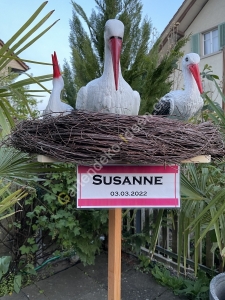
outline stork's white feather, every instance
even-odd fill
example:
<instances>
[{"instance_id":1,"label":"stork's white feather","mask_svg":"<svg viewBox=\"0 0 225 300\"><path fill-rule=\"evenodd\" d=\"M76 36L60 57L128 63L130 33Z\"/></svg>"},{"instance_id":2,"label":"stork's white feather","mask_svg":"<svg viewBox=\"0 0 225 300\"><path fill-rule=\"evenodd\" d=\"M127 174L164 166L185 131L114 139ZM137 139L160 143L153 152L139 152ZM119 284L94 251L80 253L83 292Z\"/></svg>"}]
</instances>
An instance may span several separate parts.
<instances>
[{"instance_id":1,"label":"stork's white feather","mask_svg":"<svg viewBox=\"0 0 225 300\"><path fill-rule=\"evenodd\" d=\"M61 101L61 93L64 87L64 81L61 75L58 63L57 57L55 51L53 56L52 54L53 66L53 80L52 82L53 86L51 94L46 108L43 113L44 116L48 115L49 116L57 116L61 114L64 115L69 114L73 108L69 105Z\"/></svg>"},{"instance_id":2,"label":"stork's white feather","mask_svg":"<svg viewBox=\"0 0 225 300\"><path fill-rule=\"evenodd\" d=\"M57 116L61 114L65 115L70 113L73 108L69 105L61 101L60 97L62 89L63 89L64 85L64 83L62 77L60 78L53 78L53 88L49 99L48 104L43 114L44 115L46 115Z\"/></svg>"},{"instance_id":3,"label":"stork's white feather","mask_svg":"<svg viewBox=\"0 0 225 300\"><path fill-rule=\"evenodd\" d=\"M154 109L153 114L159 115L163 115L166 110L165 106L169 107L169 111L166 113L172 118L187 120L195 115L202 109L203 105L203 100L201 96L202 89L200 79L200 74L199 77L199 81L197 81L190 70L190 68L194 66L197 67L200 61L199 55L195 53L189 53L184 56L182 60L182 69L184 81L185 89L183 90L178 90L172 91L167 94L161 98L157 104L156 104Z\"/></svg>"},{"instance_id":4,"label":"stork's white feather","mask_svg":"<svg viewBox=\"0 0 225 300\"><path fill-rule=\"evenodd\" d=\"M122 76L120 64L119 65L118 90L116 90L115 86L112 56L110 49L110 38L114 37L118 37L122 40L124 33L124 26L122 22L115 19L111 19L106 22L105 27L104 37L105 43L105 50L104 69L103 73L101 77L91 81L84 87L81 88L78 93L76 103L76 108L82 110L95 111L107 113L112 113L128 115L137 115L139 110L140 104L140 96L137 91L133 91L129 84L126 82Z\"/></svg>"}]
</instances>

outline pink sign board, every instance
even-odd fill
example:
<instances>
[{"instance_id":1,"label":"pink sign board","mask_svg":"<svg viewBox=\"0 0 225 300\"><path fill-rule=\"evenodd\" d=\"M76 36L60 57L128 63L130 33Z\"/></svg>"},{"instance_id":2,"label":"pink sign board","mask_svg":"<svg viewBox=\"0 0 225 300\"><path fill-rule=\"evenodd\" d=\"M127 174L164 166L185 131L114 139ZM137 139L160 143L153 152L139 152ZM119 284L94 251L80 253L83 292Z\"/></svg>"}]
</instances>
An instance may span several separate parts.
<instances>
[{"instance_id":1,"label":"pink sign board","mask_svg":"<svg viewBox=\"0 0 225 300\"><path fill-rule=\"evenodd\" d=\"M103 166L98 170L88 166L78 166L77 171L77 208L91 208L142 207L180 207L180 169L178 165L164 166L137 166L131 165L127 166L121 165Z\"/></svg>"}]
</instances>

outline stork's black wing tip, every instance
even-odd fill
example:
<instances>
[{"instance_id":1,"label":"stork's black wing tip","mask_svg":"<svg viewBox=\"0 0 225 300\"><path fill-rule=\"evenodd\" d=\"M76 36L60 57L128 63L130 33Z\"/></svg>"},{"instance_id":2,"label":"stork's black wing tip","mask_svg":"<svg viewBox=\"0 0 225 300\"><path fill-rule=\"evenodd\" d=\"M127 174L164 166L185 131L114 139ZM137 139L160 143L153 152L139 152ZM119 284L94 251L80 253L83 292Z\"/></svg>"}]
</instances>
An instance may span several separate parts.
<instances>
[{"instance_id":1,"label":"stork's black wing tip","mask_svg":"<svg viewBox=\"0 0 225 300\"><path fill-rule=\"evenodd\" d=\"M162 115L167 116L165 115L170 115L170 101L168 100L160 100L159 102L155 104L152 114L155 115Z\"/></svg>"}]
</instances>

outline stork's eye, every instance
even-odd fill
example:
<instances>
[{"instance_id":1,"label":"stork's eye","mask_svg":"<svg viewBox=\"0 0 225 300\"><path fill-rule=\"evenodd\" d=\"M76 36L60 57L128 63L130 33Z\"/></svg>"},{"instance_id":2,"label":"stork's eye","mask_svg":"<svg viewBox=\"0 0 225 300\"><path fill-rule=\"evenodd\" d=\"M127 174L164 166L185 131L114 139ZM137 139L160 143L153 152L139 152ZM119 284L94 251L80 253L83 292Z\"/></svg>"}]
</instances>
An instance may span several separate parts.
<instances>
[{"instance_id":1,"label":"stork's eye","mask_svg":"<svg viewBox=\"0 0 225 300\"><path fill-rule=\"evenodd\" d=\"M121 39L122 41L122 37L116 36L112 36L111 35L110 40L114 38Z\"/></svg>"},{"instance_id":2,"label":"stork's eye","mask_svg":"<svg viewBox=\"0 0 225 300\"><path fill-rule=\"evenodd\" d=\"M187 56L185 59L185 60L187 63L189 59L188 58Z\"/></svg>"}]
</instances>

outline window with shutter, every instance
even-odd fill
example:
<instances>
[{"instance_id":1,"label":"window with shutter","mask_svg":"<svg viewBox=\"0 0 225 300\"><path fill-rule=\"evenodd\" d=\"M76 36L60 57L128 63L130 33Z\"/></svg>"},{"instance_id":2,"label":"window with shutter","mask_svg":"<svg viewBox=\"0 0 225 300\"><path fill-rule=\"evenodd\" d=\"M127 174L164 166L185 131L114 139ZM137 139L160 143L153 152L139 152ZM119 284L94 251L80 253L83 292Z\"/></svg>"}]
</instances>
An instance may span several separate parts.
<instances>
[{"instance_id":1,"label":"window with shutter","mask_svg":"<svg viewBox=\"0 0 225 300\"><path fill-rule=\"evenodd\" d=\"M207 55L219 51L218 32L218 28L215 29L210 31L203 34L203 55Z\"/></svg>"},{"instance_id":2,"label":"window with shutter","mask_svg":"<svg viewBox=\"0 0 225 300\"><path fill-rule=\"evenodd\" d=\"M225 45L225 23L223 23L218 26L219 32L219 46L221 50Z\"/></svg>"},{"instance_id":3,"label":"window with shutter","mask_svg":"<svg viewBox=\"0 0 225 300\"><path fill-rule=\"evenodd\" d=\"M194 53L200 54L200 46L199 39L200 41L199 34L195 34L191 36L191 51Z\"/></svg>"}]
</instances>

